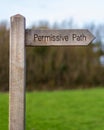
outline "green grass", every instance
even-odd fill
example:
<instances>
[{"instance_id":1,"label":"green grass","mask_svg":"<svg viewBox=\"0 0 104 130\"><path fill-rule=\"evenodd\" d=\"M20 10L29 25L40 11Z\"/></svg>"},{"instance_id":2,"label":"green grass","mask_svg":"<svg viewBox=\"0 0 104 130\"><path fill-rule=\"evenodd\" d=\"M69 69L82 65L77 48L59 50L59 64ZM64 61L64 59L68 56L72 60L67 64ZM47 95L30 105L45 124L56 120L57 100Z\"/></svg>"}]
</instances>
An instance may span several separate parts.
<instances>
[{"instance_id":1,"label":"green grass","mask_svg":"<svg viewBox=\"0 0 104 130\"><path fill-rule=\"evenodd\" d=\"M104 130L104 89L93 89L89 90L83 90L65 91L45 92L37 92L27 93L26 108L26 130ZM7 130L8 128L8 94L1 94L0 92L0 130Z\"/></svg>"},{"instance_id":2,"label":"green grass","mask_svg":"<svg viewBox=\"0 0 104 130\"><path fill-rule=\"evenodd\" d=\"M8 94L0 93L0 130L8 130L8 111L9 107L8 109L9 103L8 98Z\"/></svg>"}]
</instances>

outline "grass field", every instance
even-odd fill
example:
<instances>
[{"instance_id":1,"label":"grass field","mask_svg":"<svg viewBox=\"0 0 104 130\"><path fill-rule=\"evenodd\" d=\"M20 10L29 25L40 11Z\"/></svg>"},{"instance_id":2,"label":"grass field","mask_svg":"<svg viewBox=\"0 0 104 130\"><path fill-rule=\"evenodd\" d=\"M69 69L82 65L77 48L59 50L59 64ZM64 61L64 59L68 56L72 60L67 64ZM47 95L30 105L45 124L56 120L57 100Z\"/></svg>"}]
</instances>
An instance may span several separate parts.
<instances>
[{"instance_id":1,"label":"grass field","mask_svg":"<svg viewBox=\"0 0 104 130\"><path fill-rule=\"evenodd\" d=\"M27 93L26 108L26 130L104 130L104 89L93 89L89 90L77 90L65 91L45 92L37 92ZM8 94L4 94L0 93L0 130L7 130L8 128Z\"/></svg>"}]
</instances>

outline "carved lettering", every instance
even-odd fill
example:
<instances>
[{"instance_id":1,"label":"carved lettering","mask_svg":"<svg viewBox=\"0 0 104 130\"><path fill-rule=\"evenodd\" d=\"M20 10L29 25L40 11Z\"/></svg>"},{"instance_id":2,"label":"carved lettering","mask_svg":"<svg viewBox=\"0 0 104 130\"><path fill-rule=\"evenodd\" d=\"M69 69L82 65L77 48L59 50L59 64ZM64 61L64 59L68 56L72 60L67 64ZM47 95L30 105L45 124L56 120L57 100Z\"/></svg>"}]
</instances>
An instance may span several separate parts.
<instances>
[{"instance_id":1,"label":"carved lettering","mask_svg":"<svg viewBox=\"0 0 104 130\"><path fill-rule=\"evenodd\" d=\"M85 35L83 34L79 35L75 34L72 34L72 40L75 41L86 41L87 40Z\"/></svg>"},{"instance_id":2,"label":"carved lettering","mask_svg":"<svg viewBox=\"0 0 104 130\"><path fill-rule=\"evenodd\" d=\"M61 41L59 42L64 41L68 41L69 40L69 36L67 35L64 36L60 34L61 35L54 35L50 34L52 35L49 35L45 36L47 35L42 35L34 34L34 41L41 41L45 42L52 41Z\"/></svg>"}]
</instances>

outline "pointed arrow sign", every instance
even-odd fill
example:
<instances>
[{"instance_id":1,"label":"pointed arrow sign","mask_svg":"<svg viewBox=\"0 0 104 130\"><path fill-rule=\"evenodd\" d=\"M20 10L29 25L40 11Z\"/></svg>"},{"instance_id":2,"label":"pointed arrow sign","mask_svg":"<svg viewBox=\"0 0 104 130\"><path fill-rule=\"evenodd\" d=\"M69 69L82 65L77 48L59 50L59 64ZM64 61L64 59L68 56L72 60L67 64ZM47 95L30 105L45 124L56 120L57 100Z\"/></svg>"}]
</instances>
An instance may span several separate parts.
<instances>
[{"instance_id":1,"label":"pointed arrow sign","mask_svg":"<svg viewBox=\"0 0 104 130\"><path fill-rule=\"evenodd\" d=\"M74 45L72 46L77 45L87 45L92 42L95 38L92 33L88 32L90 31L86 29L80 29L64 30L31 30L27 29L26 32L26 39L25 43L26 41L26 46L67 46Z\"/></svg>"}]
</instances>

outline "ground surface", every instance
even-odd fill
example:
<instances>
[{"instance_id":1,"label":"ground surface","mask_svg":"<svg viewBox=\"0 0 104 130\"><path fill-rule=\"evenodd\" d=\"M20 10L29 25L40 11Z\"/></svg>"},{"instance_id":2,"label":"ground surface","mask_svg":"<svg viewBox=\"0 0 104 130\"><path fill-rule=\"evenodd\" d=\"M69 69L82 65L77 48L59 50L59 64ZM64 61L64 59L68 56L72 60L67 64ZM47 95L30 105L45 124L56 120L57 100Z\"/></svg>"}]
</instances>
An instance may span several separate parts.
<instances>
[{"instance_id":1,"label":"ground surface","mask_svg":"<svg viewBox=\"0 0 104 130\"><path fill-rule=\"evenodd\" d=\"M26 104L26 130L103 130L104 128L104 89L93 89L89 90L78 90L49 92L37 92L27 93ZM7 130L8 128L8 101L8 94L6 94L0 93L0 130Z\"/></svg>"}]
</instances>

